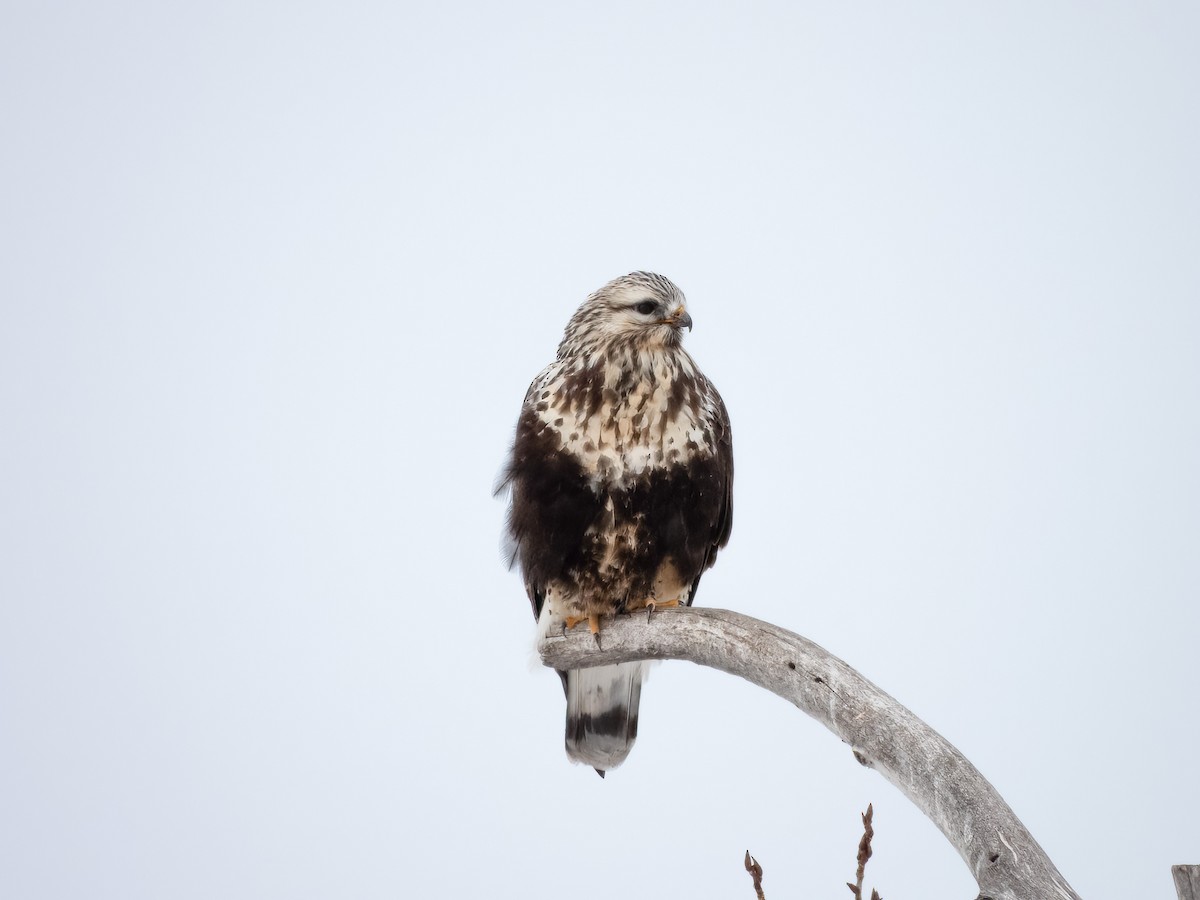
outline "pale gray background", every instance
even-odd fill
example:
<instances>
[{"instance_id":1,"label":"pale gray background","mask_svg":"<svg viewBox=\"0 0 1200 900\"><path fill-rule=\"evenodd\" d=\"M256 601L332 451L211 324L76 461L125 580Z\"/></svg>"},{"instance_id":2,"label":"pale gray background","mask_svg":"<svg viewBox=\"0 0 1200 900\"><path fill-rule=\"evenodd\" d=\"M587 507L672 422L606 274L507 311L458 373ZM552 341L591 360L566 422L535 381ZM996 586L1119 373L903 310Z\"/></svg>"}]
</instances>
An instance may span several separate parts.
<instances>
[{"instance_id":1,"label":"pale gray background","mask_svg":"<svg viewBox=\"0 0 1200 900\"><path fill-rule=\"evenodd\" d=\"M688 293L696 327L687 345L728 400L738 464L734 539L699 596L800 631L848 660L943 732L990 777L1085 898L1172 897L1168 865L1200 859L1196 640L1200 583L1200 125L1200 16L1194 3L208 4L7 3L0 17L0 237L0 894L7 898L752 897L743 850L763 860L771 900L845 896L863 807L874 800L878 835L870 880L893 900L974 897L966 867L910 804L831 736L774 697L728 677L676 663L657 668L644 693L641 740L628 765L604 780L564 759L559 681L532 663L532 620L519 582L498 561L503 507L490 496L525 386L551 354L573 307L608 278L639 267L664 272Z\"/></svg>"}]
</instances>

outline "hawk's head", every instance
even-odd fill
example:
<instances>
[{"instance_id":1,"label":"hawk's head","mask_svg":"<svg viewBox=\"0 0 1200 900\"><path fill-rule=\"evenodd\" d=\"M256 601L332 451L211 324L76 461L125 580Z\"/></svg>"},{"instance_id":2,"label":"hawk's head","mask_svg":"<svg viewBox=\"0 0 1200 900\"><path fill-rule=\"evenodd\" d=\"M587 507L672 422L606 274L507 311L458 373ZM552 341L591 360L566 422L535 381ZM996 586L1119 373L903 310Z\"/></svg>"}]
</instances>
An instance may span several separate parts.
<instances>
[{"instance_id":1,"label":"hawk's head","mask_svg":"<svg viewBox=\"0 0 1200 900\"><path fill-rule=\"evenodd\" d=\"M571 318L559 349L559 357L621 348L642 349L674 348L680 346L683 328L692 329L692 320L686 309L685 297L676 285L663 276L645 272L635 272L615 279L589 296Z\"/></svg>"}]
</instances>

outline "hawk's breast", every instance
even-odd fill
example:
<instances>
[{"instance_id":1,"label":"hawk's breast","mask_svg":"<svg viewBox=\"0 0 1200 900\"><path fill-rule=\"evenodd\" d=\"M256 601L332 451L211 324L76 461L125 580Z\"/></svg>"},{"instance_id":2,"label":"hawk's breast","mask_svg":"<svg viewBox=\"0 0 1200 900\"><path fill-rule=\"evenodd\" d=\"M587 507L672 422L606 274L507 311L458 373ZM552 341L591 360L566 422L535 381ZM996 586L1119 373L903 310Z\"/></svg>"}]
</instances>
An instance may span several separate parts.
<instances>
[{"instance_id":1,"label":"hawk's breast","mask_svg":"<svg viewBox=\"0 0 1200 900\"><path fill-rule=\"evenodd\" d=\"M560 449L578 462L595 491L608 487L628 487L657 471L664 471L689 462L695 456L713 455L714 401L701 386L699 373L686 355L660 353L647 365L634 369L608 362L577 371L557 364L546 370L531 389L535 412L544 428L556 436Z\"/></svg>"}]
</instances>

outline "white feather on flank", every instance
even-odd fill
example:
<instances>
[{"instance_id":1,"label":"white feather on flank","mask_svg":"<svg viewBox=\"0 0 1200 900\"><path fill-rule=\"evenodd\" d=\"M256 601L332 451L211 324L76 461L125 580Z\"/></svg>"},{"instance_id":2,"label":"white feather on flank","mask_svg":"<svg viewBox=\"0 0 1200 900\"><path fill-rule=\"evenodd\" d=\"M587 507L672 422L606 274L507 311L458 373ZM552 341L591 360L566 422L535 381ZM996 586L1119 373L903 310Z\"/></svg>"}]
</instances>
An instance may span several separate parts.
<instances>
[{"instance_id":1,"label":"white feather on flank","mask_svg":"<svg viewBox=\"0 0 1200 900\"><path fill-rule=\"evenodd\" d=\"M541 611L537 623L536 639L539 643L553 631L560 631L566 623L557 608L553 587L547 587Z\"/></svg>"}]
</instances>

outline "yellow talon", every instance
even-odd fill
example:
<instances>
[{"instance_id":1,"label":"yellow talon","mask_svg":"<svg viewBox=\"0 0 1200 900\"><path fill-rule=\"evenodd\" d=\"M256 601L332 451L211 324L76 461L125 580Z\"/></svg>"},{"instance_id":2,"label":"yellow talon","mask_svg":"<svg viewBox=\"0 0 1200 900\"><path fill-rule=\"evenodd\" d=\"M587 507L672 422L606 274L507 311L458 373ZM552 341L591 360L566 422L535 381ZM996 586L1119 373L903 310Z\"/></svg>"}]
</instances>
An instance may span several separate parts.
<instances>
[{"instance_id":1,"label":"yellow talon","mask_svg":"<svg viewBox=\"0 0 1200 900\"><path fill-rule=\"evenodd\" d=\"M651 599L646 602L646 606L648 610L647 621L649 622L655 609L660 608L676 608L681 605L679 597L672 600L661 602Z\"/></svg>"},{"instance_id":2,"label":"yellow talon","mask_svg":"<svg viewBox=\"0 0 1200 900\"><path fill-rule=\"evenodd\" d=\"M564 631L570 630L579 624L586 621L598 647L600 646L600 618L599 614L592 613L586 616L565 616L564 621Z\"/></svg>"}]
</instances>

